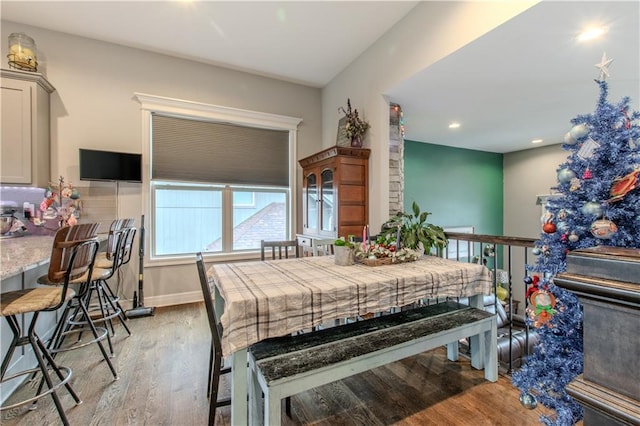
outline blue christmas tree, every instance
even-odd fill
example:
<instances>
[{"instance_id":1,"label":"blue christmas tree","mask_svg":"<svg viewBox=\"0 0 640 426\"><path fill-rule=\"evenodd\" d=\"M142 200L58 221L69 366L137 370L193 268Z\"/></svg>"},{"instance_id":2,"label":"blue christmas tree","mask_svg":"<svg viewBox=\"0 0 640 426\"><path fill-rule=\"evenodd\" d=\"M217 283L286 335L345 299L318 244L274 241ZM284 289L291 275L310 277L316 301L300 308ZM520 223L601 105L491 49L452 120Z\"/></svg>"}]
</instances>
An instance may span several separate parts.
<instances>
[{"instance_id":1,"label":"blue christmas tree","mask_svg":"<svg viewBox=\"0 0 640 426\"><path fill-rule=\"evenodd\" d=\"M604 54L600 65L600 77L596 82L601 90L595 113L575 117L571 122L573 126L565 136L563 148L570 152L566 162L557 169L558 185L551 190L555 194L547 200L546 211L542 218L542 234L533 251L538 256L535 265L530 265L525 280L529 305L527 311L531 325L535 326L541 340L522 368L513 374L513 383L521 392L520 400L525 407L534 408L538 402L553 410L554 414L540 417L540 421L547 425L572 425L582 418L582 407L566 393L565 386L583 371L582 307L574 294L554 285L553 277L566 269L566 253L571 250L602 245L625 247L640 247L640 129L638 123L640 113L629 111L630 98L626 97L616 104L607 102L608 88L606 79L611 61Z\"/></svg>"}]
</instances>

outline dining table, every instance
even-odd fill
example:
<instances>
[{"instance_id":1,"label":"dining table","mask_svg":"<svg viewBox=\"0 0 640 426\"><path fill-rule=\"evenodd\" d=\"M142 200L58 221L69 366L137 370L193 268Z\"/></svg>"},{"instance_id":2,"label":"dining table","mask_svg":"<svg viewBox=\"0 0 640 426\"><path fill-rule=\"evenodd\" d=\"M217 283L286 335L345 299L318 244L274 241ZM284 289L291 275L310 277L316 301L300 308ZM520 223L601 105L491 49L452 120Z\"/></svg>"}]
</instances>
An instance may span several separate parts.
<instances>
[{"instance_id":1,"label":"dining table","mask_svg":"<svg viewBox=\"0 0 640 426\"><path fill-rule=\"evenodd\" d=\"M346 318L356 318L402 308L418 303L446 298L468 298L470 306L483 308L482 296L491 292L493 284L490 272L484 265L457 261L427 255L415 261L372 266L360 263L347 266L337 265L333 256L320 256L277 260L224 263L214 263L207 271L209 280L214 284L214 304L223 332L221 337L224 356L231 359L232 374L231 393L231 425L247 424L247 348L262 340L308 330Z\"/></svg>"}]
</instances>

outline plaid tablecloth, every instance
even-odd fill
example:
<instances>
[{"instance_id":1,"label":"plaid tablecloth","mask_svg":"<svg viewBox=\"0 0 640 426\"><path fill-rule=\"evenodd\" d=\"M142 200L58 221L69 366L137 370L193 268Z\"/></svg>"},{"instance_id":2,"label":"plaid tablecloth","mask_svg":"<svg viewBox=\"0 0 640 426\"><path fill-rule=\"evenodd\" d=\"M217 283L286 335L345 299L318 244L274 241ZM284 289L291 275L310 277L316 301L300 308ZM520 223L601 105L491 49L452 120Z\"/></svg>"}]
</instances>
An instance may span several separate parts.
<instances>
[{"instance_id":1,"label":"plaid tablecloth","mask_svg":"<svg viewBox=\"0 0 640 426\"><path fill-rule=\"evenodd\" d=\"M491 293L491 280L489 270L482 265L459 262L432 256L427 256L415 262L372 267L359 264L348 266L335 265L333 256L321 256L285 260L244 262L212 265L210 275L224 300L224 311L221 317L223 329L222 343L225 356L266 338L280 336L316 326L326 321L387 310L391 308L404 306L423 298L451 296L460 297Z\"/></svg>"}]
</instances>

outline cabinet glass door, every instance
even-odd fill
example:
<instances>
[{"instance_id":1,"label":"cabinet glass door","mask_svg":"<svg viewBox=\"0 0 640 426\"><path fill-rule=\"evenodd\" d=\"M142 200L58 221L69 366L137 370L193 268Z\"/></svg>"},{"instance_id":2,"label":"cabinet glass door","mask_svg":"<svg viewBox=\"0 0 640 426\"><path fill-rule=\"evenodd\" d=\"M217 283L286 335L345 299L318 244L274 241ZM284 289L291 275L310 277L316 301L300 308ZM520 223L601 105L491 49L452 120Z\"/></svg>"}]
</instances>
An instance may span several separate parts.
<instances>
[{"instance_id":1,"label":"cabinet glass door","mask_svg":"<svg viewBox=\"0 0 640 426\"><path fill-rule=\"evenodd\" d=\"M306 194L305 198L306 208L305 207L306 216L305 220L307 229L312 230L318 230L318 188L317 177L315 173L311 173L306 178Z\"/></svg>"},{"instance_id":2,"label":"cabinet glass door","mask_svg":"<svg viewBox=\"0 0 640 426\"><path fill-rule=\"evenodd\" d=\"M328 169L322 170L321 179L322 202L321 223L321 231L333 232L334 230L335 203L333 175L333 171Z\"/></svg>"}]
</instances>

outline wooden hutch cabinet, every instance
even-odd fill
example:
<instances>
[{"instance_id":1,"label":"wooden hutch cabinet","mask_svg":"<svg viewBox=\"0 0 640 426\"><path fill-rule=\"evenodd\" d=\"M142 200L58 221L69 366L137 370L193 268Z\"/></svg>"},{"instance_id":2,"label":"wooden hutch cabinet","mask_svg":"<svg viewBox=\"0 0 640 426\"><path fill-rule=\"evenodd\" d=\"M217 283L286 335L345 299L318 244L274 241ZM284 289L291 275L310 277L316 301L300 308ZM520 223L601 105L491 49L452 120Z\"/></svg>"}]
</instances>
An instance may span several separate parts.
<instances>
[{"instance_id":1,"label":"wooden hutch cabinet","mask_svg":"<svg viewBox=\"0 0 640 426\"><path fill-rule=\"evenodd\" d=\"M303 169L302 207L303 211L303 235L298 236L301 245L306 246L311 244L311 239L334 238L341 236L355 235L360 236L364 227L368 222L368 161L370 153L368 149L335 146L298 161Z\"/></svg>"}]
</instances>

